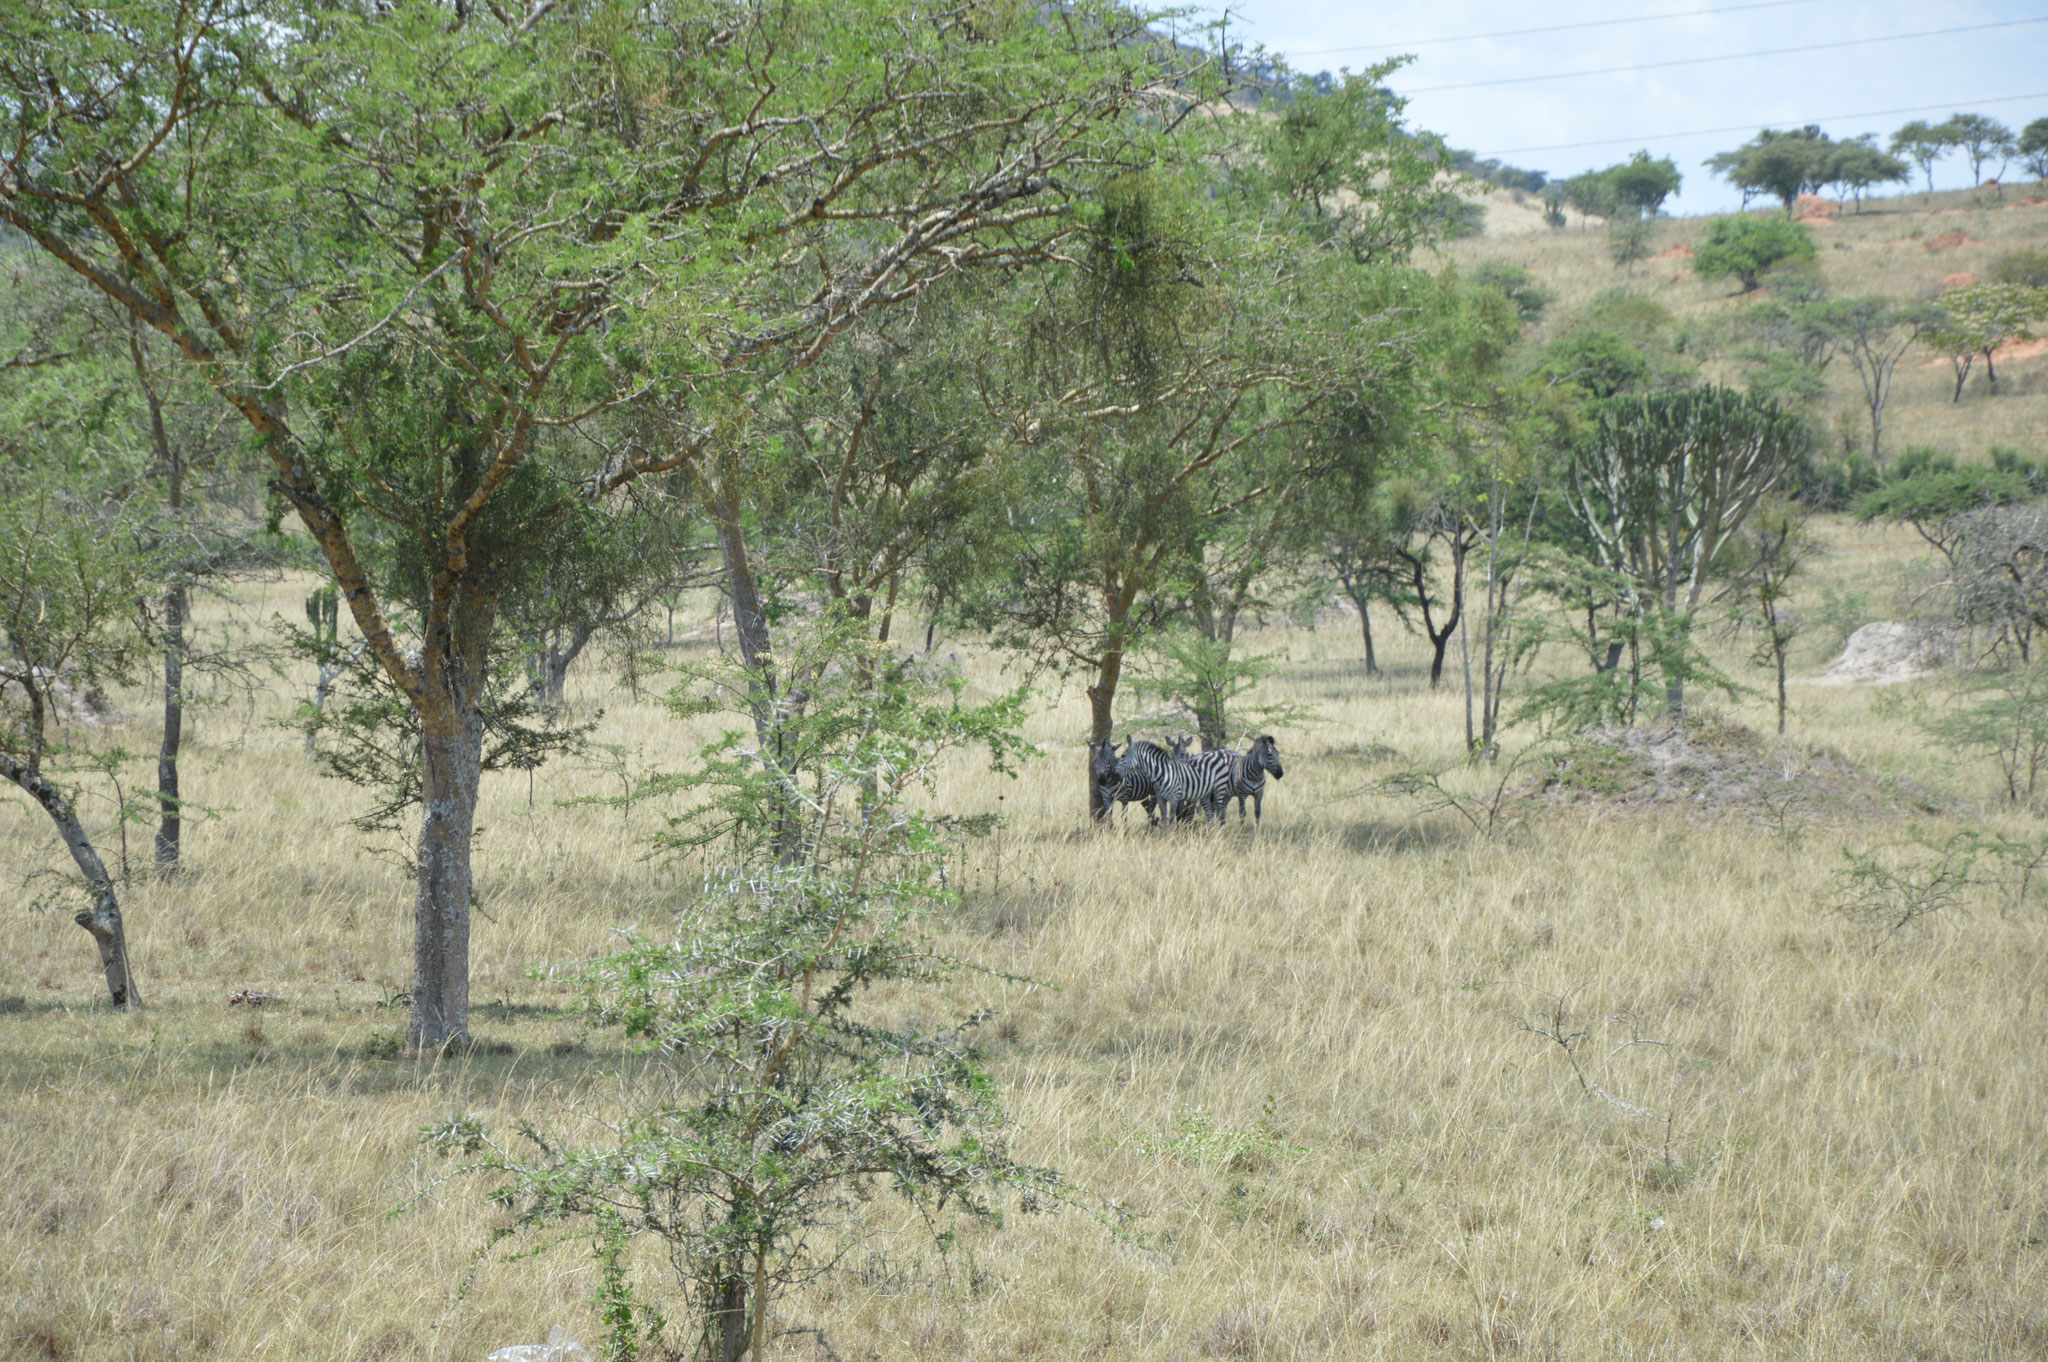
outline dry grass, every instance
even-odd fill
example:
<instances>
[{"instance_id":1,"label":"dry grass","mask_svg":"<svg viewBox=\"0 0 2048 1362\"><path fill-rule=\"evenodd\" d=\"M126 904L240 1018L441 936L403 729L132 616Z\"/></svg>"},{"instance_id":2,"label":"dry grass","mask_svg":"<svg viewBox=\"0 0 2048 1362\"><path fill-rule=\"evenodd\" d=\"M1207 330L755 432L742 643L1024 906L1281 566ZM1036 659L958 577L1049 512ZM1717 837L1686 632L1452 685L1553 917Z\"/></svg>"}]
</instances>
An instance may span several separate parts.
<instances>
[{"instance_id":1,"label":"dry grass","mask_svg":"<svg viewBox=\"0 0 2048 1362\"><path fill-rule=\"evenodd\" d=\"M1365 682L1349 627L1265 634L1289 658L1274 691L1322 710L1323 725L1284 737L1288 768L1261 830L1166 839L1082 827L1078 694L1050 696L1031 732L1049 751L1015 784L964 769L943 794L951 807L1009 813L1004 839L970 849L952 945L1048 987L959 983L955 1000L995 1005L994 1050L1028 1157L1057 1166L1132 1217L1126 1239L1075 1213L972 1231L942 1260L880 1204L848 1271L782 1310L785 1326L821 1325L840 1358L1976 1358L2048 1356L2048 1093L2039 1056L2048 920L1983 904L1881 953L1828 909L1840 848L1903 836L1908 815L1802 816L1774 837L1747 820L1535 807L1492 842L1358 791L1388 768L1381 749L1449 763L1459 747L1459 698L1425 690L1421 654L1397 646L1389 680ZM0 1358L474 1359L564 1322L591 1341L590 1266L574 1245L537 1260L483 1265L466 1296L456 1290L492 1217L460 1189L391 1218L436 1172L414 1131L456 1112L584 1125L631 1105L645 1062L563 1014L570 989L546 972L600 948L617 922L657 923L692 871L639 859L655 815L557 805L612 778L576 763L487 786L474 955L478 1054L437 1064L386 1057L403 1015L382 1003L408 977L409 896L403 874L342 825L354 794L310 773L270 700L201 717L187 786L222 812L190 832L190 872L128 889L133 950L151 1007L132 1019L99 1002L88 942L53 906L14 909L0 978ZM1925 749L1892 700L1868 691L1800 687L1795 740L1831 744L1864 769L1983 799L1991 773ZM581 695L636 767L680 764L696 741L646 703L602 691L592 671ZM1908 538L1841 525L1812 585L1884 584L1915 555ZM0 802L0 866L53 867L52 838L24 800ZM1525 1026L1552 1020L1551 994L1567 996L1589 1078L1615 1101L1583 1092L1561 1048ZM245 986L286 994L283 1008L252 1014L225 1001ZM793 1336L780 1357L823 1356Z\"/></svg>"},{"instance_id":2,"label":"dry grass","mask_svg":"<svg viewBox=\"0 0 2048 1362\"><path fill-rule=\"evenodd\" d=\"M1976 190L1876 199L1812 229L1826 282L1839 295L1875 295L1916 302L1935 298L1943 278L1961 272L1985 279L1994 260L2014 250L2048 244L2048 207L2036 185ZM1487 234L1451 245L1447 255L1464 266L1494 259L1526 267L1559 297L1545 322L1552 326L1601 292L1623 287L1655 299L1680 318L1719 326L1756 299L1736 297L1732 280L1700 281L1686 258L1645 261L1627 272L1611 264L1601 224L1574 219L1563 231L1543 230L1533 208L1502 195L1490 207ZM1980 362L1971 375L1960 403L1951 403L1953 371L1941 356L1916 351L1903 365L1886 416L1885 449L1890 455L1920 444L1978 460L1994 444L2040 454L2048 445L2048 354L2000 363L1997 389L1986 386ZM1844 360L1830 367L1830 399L1823 422L1847 449L1867 449L1868 425L1856 379ZM1697 243L1709 218L1661 220L1653 251ZM1929 249L1936 238L1956 231L1971 239L1960 247Z\"/></svg>"}]
</instances>

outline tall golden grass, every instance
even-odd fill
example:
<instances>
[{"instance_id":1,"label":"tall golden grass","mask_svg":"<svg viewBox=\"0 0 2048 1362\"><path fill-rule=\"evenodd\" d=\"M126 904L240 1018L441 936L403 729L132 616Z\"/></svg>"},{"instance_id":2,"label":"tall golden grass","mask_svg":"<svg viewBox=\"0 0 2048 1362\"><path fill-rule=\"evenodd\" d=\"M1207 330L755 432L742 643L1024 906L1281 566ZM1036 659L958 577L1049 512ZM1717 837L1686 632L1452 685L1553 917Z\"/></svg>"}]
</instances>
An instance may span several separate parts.
<instances>
[{"instance_id":1,"label":"tall golden grass","mask_svg":"<svg viewBox=\"0 0 2048 1362\"><path fill-rule=\"evenodd\" d=\"M1778 825L1746 812L1528 801L1493 839L1366 790L1400 760L1452 764L1462 746L1462 695L1427 689L1422 650L1397 640L1387 679L1367 681L1351 623L1312 631L1273 624L1257 644L1284 657L1270 696L1316 707L1320 723L1281 735L1288 775L1268 796L1265 826L1163 836L1084 825L1079 693L1047 691L1029 729L1046 751L1013 783L963 765L935 795L945 808L1007 815L1002 838L970 845L951 872L965 894L945 944L1039 985L960 978L940 996L884 996L876 1006L934 1014L982 1004L1023 1156L1064 1170L1123 1228L1071 1212L967 1229L946 1255L881 1199L839 1272L780 1306L778 1328L820 1327L838 1358L2021 1358L2048 1352L2048 1087L2042 1057L2048 915L1982 898L1884 949L1831 910L1842 851L1997 814L1989 767L1928 747L1905 719L1910 694L1797 685L1791 746L1834 746L1869 778L1873 801L1845 813L1820 800ZM446 1170L419 1146L416 1129L458 1113L588 1135L656 1090L659 1067L576 1021L566 971L626 923L657 931L697 868L644 856L661 811L562 803L618 787L609 755L486 782L473 963L477 1053L439 1061L392 1058L409 967L410 893L402 867L343 823L359 796L311 771L294 736L271 725L311 683L295 676L255 702L199 716L186 788L217 813L190 830L185 873L127 885L131 948L150 1007L133 1017L104 1006L87 941L30 871L62 869L36 809L0 801L0 856L12 894L0 984L0 1358L475 1359L563 1324L593 1343L592 1264L576 1243L535 1259L474 1261L494 1213L460 1181L393 1217ZM573 697L632 771L678 767L703 737L586 670ZM1917 550L1911 536L1837 522L1799 604L1861 585L1876 609ZM954 641L980 685L999 684L999 661ZM286 995L256 1014L226 1000L248 986ZM813 1335L787 1334L775 1357L825 1357ZM1889 785L1940 791L1944 813L1921 812ZM122 742L154 743L142 695ZM1576 1034L1588 1091L1554 1037ZM1799 660L1810 669L1833 644L1817 629ZM257 606L297 612L290 582ZM1725 714L1764 729L1761 699ZM1747 644L1718 639L1726 664L1741 669Z\"/></svg>"}]
</instances>

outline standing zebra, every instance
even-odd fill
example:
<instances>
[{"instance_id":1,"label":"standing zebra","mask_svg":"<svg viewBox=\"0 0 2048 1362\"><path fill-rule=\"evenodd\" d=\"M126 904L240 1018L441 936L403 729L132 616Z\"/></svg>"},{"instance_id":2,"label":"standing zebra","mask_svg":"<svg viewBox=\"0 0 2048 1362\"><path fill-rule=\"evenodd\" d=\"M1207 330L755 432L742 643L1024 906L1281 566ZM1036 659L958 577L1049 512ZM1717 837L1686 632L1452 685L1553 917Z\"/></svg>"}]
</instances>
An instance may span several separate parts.
<instances>
[{"instance_id":1,"label":"standing zebra","mask_svg":"<svg viewBox=\"0 0 2048 1362\"><path fill-rule=\"evenodd\" d=\"M1091 766L1105 819L1122 806L1134 802L1142 804L1150 823L1157 823L1158 778L1177 755L1149 741L1137 741L1127 734L1124 753L1116 753L1114 740L1092 747Z\"/></svg>"},{"instance_id":2,"label":"standing zebra","mask_svg":"<svg viewBox=\"0 0 2048 1362\"><path fill-rule=\"evenodd\" d=\"M1218 805L1219 820L1232 796L1237 799L1241 822L1244 817L1244 804L1247 796L1253 801L1253 822L1258 823L1262 815L1262 800L1267 772L1277 780L1284 777L1284 771L1279 757L1275 737L1263 735L1254 740L1248 752L1241 754L1230 752L1222 754L1228 758L1228 789Z\"/></svg>"},{"instance_id":3,"label":"standing zebra","mask_svg":"<svg viewBox=\"0 0 2048 1362\"><path fill-rule=\"evenodd\" d=\"M1195 817L1197 810L1221 824L1231 779L1226 753L1213 751L1190 755L1187 750L1192 738L1177 739L1169 765L1157 778L1160 800L1170 806L1172 821Z\"/></svg>"}]
</instances>

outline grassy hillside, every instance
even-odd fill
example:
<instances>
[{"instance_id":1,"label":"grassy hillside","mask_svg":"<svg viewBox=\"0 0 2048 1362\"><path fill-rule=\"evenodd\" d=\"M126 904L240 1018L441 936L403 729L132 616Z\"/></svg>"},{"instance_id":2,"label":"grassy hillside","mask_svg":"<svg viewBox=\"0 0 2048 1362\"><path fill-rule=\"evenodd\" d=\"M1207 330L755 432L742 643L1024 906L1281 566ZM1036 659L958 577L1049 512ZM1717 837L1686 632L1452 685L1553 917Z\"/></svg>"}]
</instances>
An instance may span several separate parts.
<instances>
[{"instance_id":1,"label":"grassy hillside","mask_svg":"<svg viewBox=\"0 0 2048 1362\"><path fill-rule=\"evenodd\" d=\"M1819 248L1818 266L1837 295L1879 295L1902 301L1931 301L1946 279L1962 273L1985 279L1992 262L2017 248L2048 248L2048 193L2033 185L1867 200L1860 214L1847 204L1836 218L1807 222ZM1701 281L1685 256L1712 218L1660 219L1653 251L1663 255L1625 270L1611 263L1602 222L1575 216L1560 231L1544 227L1536 200L1503 192L1488 200L1486 233L1450 245L1446 256L1467 268L1487 260L1524 266L1557 296L1542 325L1553 329L1599 293L1619 288L1656 300L1680 319L1719 327L1759 298L1738 296L1733 280ZM1886 417L1885 447L1889 455L1923 444L1975 461L1992 445L2012 446L2036 455L2048 448L2048 347L2036 346L2000 364L1996 390L1985 383L1980 361L1959 403L1951 403L1952 370L1940 355L1916 351L1904 362ZM1855 376L1839 362L1830 368L1831 397L1822 421L1837 445L1862 448L1868 429Z\"/></svg>"},{"instance_id":2,"label":"grassy hillside","mask_svg":"<svg viewBox=\"0 0 2048 1362\"><path fill-rule=\"evenodd\" d=\"M1061 1168L1126 1219L1124 1236L1072 1212L968 1231L948 1257L880 1202L836 1273L782 1308L778 1328L822 1326L838 1359L2028 1358L2048 1355L2048 1097L2039 1040L2048 1005L2048 913L1988 889L1886 947L1833 911L1842 852L1969 824L2025 830L1992 808L1990 766L1933 749L1917 734L1913 693L1796 684L1793 738L1780 745L1741 732L1767 722L1757 702L1712 722L1668 803L1631 803L1627 771L1606 765L1548 792L1526 765L1495 836L1368 789L1404 763L1456 763L1462 699L1427 689L1421 649L1395 641L1387 680L1365 681L1352 624L1272 629L1258 643L1286 657L1270 696L1315 705L1323 722L1282 736L1288 776L1269 795L1265 827L1166 838L1084 825L1078 694L1047 694L1030 731L1047 752L1014 784L963 768L936 797L959 812L1005 811L1011 825L955 867L966 894L947 944L1040 986L980 980L876 1005L927 1016L979 1004L1025 1157ZM699 869L642 856L659 816L560 803L618 787L612 755L486 782L474 952L477 1053L437 1062L396 1058L412 917L401 846L348 831L356 793L316 776L277 719L312 682L295 674L275 694L198 717L186 788L216 814L188 830L189 871L128 886L131 942L149 1009L112 1013L61 894L51 833L24 799L0 800L0 861L16 891L0 976L0 1357L127 1360L211 1357L470 1362L563 1323L593 1343L592 1269L580 1246L468 1272L495 1214L460 1183L396 1218L388 1214L443 1172L414 1132L459 1112L583 1133L660 1092L661 1066L577 1022L563 971L629 922L655 930ZM1842 604L1878 609L1922 551L1910 535L1839 523L1798 604L1817 619L1802 664L1839 646ZM701 737L588 671L574 696L634 773L683 763ZM1711 767L1783 782L1752 800L1686 774ZM298 583L247 600L257 617L298 608ZM774 1357L827 1358L812 1336L789 1334ZM120 743L154 745L137 695ZM227 1001L245 987L286 996L258 1014ZM1538 238L1559 273L1590 246ZM1689 282L1668 291L1712 309L1713 293ZM984 686L998 669L956 640ZM1743 667L1746 643L1719 640L1726 665Z\"/></svg>"}]
</instances>

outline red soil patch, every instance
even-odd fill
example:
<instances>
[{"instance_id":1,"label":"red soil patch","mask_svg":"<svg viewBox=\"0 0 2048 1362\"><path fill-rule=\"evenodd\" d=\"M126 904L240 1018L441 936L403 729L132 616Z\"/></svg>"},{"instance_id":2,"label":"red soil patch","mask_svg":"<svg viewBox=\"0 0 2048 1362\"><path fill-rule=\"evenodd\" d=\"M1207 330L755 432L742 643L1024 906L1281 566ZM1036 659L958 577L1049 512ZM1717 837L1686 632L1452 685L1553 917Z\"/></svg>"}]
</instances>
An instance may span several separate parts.
<instances>
[{"instance_id":1,"label":"red soil patch","mask_svg":"<svg viewBox=\"0 0 2048 1362\"><path fill-rule=\"evenodd\" d=\"M1663 260L1691 258L1694 254L1693 248L1689 244L1681 243L1651 257L1652 260Z\"/></svg>"},{"instance_id":2,"label":"red soil patch","mask_svg":"<svg viewBox=\"0 0 2048 1362\"><path fill-rule=\"evenodd\" d=\"M2016 202L2013 207L2024 208L2048 205L2048 197L2030 196Z\"/></svg>"},{"instance_id":3,"label":"red soil patch","mask_svg":"<svg viewBox=\"0 0 2048 1362\"><path fill-rule=\"evenodd\" d=\"M1930 251L1953 249L1969 244L1975 244L1975 239L1960 231L1948 231L1940 234L1925 243L1925 248Z\"/></svg>"},{"instance_id":4,"label":"red soil patch","mask_svg":"<svg viewBox=\"0 0 2048 1362\"><path fill-rule=\"evenodd\" d=\"M1670 282L1675 283L1681 283L1684 279L1683 273L1674 273L1670 278Z\"/></svg>"},{"instance_id":5,"label":"red soil patch","mask_svg":"<svg viewBox=\"0 0 2048 1362\"><path fill-rule=\"evenodd\" d=\"M1957 272L1943 277L1939 282L1939 287L1944 290L1967 287L1977 282L1976 276L1968 272Z\"/></svg>"},{"instance_id":6,"label":"red soil patch","mask_svg":"<svg viewBox=\"0 0 2048 1362\"><path fill-rule=\"evenodd\" d=\"M1832 218L1838 215L1842 209L1840 204L1812 194L1802 194L1795 199L1793 214L1794 220L1815 220Z\"/></svg>"}]
</instances>

